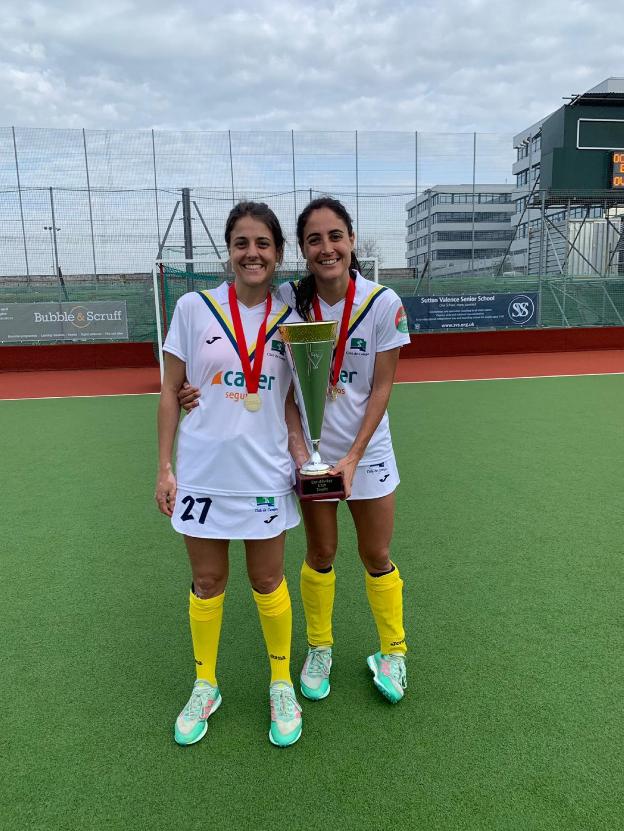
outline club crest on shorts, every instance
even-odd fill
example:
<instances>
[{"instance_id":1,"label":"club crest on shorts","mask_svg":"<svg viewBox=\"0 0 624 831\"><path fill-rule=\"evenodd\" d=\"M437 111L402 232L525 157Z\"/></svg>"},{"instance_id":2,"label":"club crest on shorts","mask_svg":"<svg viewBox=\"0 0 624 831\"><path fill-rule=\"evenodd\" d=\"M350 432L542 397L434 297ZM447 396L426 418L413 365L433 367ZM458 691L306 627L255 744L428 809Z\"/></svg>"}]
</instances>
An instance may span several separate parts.
<instances>
[{"instance_id":1,"label":"club crest on shorts","mask_svg":"<svg viewBox=\"0 0 624 831\"><path fill-rule=\"evenodd\" d=\"M276 501L276 497L268 497L260 496L255 498L256 502L255 513L272 513L277 511Z\"/></svg>"}]
</instances>

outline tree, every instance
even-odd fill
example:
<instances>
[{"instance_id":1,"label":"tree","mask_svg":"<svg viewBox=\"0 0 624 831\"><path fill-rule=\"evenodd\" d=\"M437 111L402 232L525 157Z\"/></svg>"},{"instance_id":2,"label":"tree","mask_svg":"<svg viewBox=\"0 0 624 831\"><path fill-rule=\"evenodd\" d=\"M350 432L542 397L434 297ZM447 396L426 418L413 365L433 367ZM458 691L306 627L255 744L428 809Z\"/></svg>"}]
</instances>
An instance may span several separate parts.
<instances>
[{"instance_id":1,"label":"tree","mask_svg":"<svg viewBox=\"0 0 624 831\"><path fill-rule=\"evenodd\" d=\"M383 263L383 258L378 241L371 235L367 235L358 238L356 242L357 256L366 259L377 259L379 268Z\"/></svg>"}]
</instances>

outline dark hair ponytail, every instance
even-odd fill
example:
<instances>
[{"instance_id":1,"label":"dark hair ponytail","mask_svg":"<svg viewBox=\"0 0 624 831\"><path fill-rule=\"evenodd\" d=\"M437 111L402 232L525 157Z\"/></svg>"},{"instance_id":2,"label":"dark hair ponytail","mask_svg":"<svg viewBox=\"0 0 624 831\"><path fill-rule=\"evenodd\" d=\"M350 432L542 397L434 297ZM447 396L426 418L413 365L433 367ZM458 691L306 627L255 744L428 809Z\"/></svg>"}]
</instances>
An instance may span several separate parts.
<instances>
[{"instance_id":1,"label":"dark hair ponytail","mask_svg":"<svg viewBox=\"0 0 624 831\"><path fill-rule=\"evenodd\" d=\"M350 215L342 203L331 197L323 196L309 202L297 219L297 238L301 251L303 247L305 226L312 212L326 207L336 214L346 225L349 235L353 235L353 223ZM295 290L296 311L304 319L309 320L312 316L312 306L316 290L315 276L309 271L299 282ZM361 271L361 267L353 250L349 269L352 276Z\"/></svg>"}]
</instances>

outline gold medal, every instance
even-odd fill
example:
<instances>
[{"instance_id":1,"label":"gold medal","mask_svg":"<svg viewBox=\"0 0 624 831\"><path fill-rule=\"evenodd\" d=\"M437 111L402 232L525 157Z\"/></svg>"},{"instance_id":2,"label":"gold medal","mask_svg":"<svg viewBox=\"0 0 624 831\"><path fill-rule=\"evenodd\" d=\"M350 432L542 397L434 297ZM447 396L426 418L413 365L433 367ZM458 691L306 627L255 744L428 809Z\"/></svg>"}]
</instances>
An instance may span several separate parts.
<instances>
[{"instance_id":1,"label":"gold medal","mask_svg":"<svg viewBox=\"0 0 624 831\"><path fill-rule=\"evenodd\" d=\"M336 386L330 385L328 389L328 397L330 401L336 401L338 396L338 390Z\"/></svg>"},{"instance_id":2,"label":"gold medal","mask_svg":"<svg viewBox=\"0 0 624 831\"><path fill-rule=\"evenodd\" d=\"M252 412L256 412L261 409L262 404L261 399L258 393L248 393L244 401L244 406L247 411Z\"/></svg>"}]
</instances>

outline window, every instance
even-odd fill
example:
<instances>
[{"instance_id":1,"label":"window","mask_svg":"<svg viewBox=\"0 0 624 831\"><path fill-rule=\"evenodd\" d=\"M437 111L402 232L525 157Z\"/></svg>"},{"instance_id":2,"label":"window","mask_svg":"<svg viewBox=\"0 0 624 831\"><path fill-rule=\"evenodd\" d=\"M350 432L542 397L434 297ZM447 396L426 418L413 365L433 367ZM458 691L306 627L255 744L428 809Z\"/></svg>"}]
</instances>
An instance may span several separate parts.
<instances>
[{"instance_id":1,"label":"window","mask_svg":"<svg viewBox=\"0 0 624 831\"><path fill-rule=\"evenodd\" d=\"M473 256L472 248L460 248L458 249L453 249L433 251L431 257L432 260L471 260ZM502 253L500 249L474 249L474 259L484 259L500 257Z\"/></svg>"},{"instance_id":2,"label":"window","mask_svg":"<svg viewBox=\"0 0 624 831\"><path fill-rule=\"evenodd\" d=\"M531 153L535 153L541 149L541 132L532 138L531 143Z\"/></svg>"},{"instance_id":3,"label":"window","mask_svg":"<svg viewBox=\"0 0 624 831\"><path fill-rule=\"evenodd\" d=\"M517 187L528 184L529 178L529 172L528 168L516 174L516 183Z\"/></svg>"},{"instance_id":4,"label":"window","mask_svg":"<svg viewBox=\"0 0 624 831\"><path fill-rule=\"evenodd\" d=\"M529 146L528 142L520 144L517 149L517 160L521 160L523 158L527 157L529 152Z\"/></svg>"},{"instance_id":5,"label":"window","mask_svg":"<svg viewBox=\"0 0 624 831\"><path fill-rule=\"evenodd\" d=\"M491 230L483 231L475 230L474 235L475 242L486 241L504 241L512 239L513 233L512 229L504 229L502 230ZM446 231L434 232L431 236L432 242L472 241L472 231L467 230L465 231Z\"/></svg>"},{"instance_id":6,"label":"window","mask_svg":"<svg viewBox=\"0 0 624 831\"><path fill-rule=\"evenodd\" d=\"M461 212L455 211L443 212L432 214L432 224L451 222L473 222L473 215L472 211ZM496 223L510 223L511 219L511 213L505 213L484 211L474 212L474 219L475 223L485 222Z\"/></svg>"}]
</instances>

